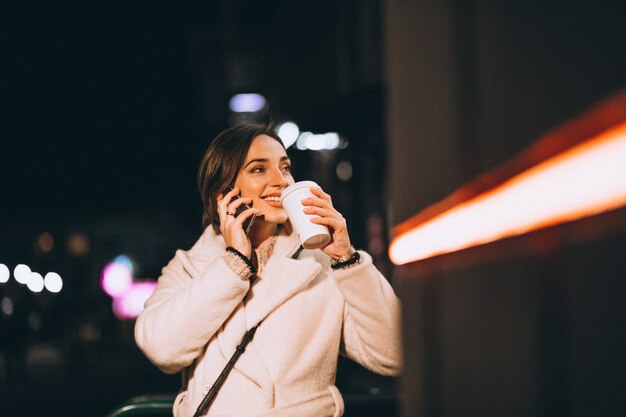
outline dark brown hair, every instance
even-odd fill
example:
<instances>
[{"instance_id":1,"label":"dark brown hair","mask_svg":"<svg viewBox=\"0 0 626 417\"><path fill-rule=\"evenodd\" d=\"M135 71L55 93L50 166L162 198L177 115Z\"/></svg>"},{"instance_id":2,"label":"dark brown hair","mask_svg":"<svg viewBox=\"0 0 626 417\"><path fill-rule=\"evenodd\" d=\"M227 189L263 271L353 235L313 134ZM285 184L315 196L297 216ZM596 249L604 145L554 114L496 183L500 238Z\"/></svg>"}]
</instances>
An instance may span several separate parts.
<instances>
[{"instance_id":1,"label":"dark brown hair","mask_svg":"<svg viewBox=\"0 0 626 417\"><path fill-rule=\"evenodd\" d=\"M233 127L221 132L211 143L204 155L197 176L198 187L204 209L202 217L202 224L205 228L212 225L216 233L220 234L220 225L217 207L217 196L225 191L227 187L233 185L244 162L249 149L254 139L260 135L266 135L275 139L283 146L281 139L274 131L272 127L267 125L252 124Z\"/></svg>"}]
</instances>

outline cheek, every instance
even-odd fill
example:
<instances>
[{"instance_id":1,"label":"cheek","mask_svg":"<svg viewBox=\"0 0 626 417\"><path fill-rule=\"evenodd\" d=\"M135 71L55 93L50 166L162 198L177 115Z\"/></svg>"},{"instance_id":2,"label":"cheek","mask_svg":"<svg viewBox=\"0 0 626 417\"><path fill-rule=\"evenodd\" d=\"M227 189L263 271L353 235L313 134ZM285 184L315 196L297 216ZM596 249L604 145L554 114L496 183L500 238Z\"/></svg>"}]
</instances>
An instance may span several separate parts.
<instances>
[{"instance_id":1,"label":"cheek","mask_svg":"<svg viewBox=\"0 0 626 417\"><path fill-rule=\"evenodd\" d=\"M250 197L254 198L260 195L260 192L263 188L257 184L253 181L247 181L243 180L236 183L235 185L240 188L242 196L246 197Z\"/></svg>"}]
</instances>

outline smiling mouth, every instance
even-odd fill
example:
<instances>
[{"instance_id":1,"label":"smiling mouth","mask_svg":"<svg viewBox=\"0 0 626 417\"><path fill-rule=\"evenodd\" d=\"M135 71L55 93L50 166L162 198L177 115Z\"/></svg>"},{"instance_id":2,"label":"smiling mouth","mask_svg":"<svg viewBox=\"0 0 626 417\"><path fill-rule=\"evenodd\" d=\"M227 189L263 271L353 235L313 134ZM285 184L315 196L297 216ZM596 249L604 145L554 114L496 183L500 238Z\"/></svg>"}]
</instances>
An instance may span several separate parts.
<instances>
[{"instance_id":1,"label":"smiling mouth","mask_svg":"<svg viewBox=\"0 0 626 417\"><path fill-rule=\"evenodd\" d=\"M278 196L269 196L265 197L261 197L261 199L265 201L269 201L280 202L280 197Z\"/></svg>"},{"instance_id":2,"label":"smiling mouth","mask_svg":"<svg viewBox=\"0 0 626 417\"><path fill-rule=\"evenodd\" d=\"M269 206L274 207L282 207L282 205L280 201L280 196L267 196L265 197L261 197L261 200L268 204Z\"/></svg>"}]
</instances>

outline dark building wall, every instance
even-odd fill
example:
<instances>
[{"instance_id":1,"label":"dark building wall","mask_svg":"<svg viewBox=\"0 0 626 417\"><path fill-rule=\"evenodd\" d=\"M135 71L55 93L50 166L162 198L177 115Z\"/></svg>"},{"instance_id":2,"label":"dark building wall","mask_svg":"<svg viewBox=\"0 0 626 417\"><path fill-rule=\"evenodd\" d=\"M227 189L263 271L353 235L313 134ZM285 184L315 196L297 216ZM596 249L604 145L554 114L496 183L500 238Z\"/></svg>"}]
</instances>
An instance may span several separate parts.
<instances>
[{"instance_id":1,"label":"dark building wall","mask_svg":"<svg viewBox=\"0 0 626 417\"><path fill-rule=\"evenodd\" d=\"M626 38L623 27L626 8L617 2L574 2L414 1L391 0L385 6L385 54L387 85L388 168L387 191L392 225L400 223L438 201L479 174L504 163L540 137L626 85ZM600 231L584 241L570 239L565 226L531 238L533 251L503 251L498 259L453 269L444 257L435 267L409 266L395 269L403 305L406 371L402 382L403 416L542 416L623 415L626 407L619 393L625 382L626 368L621 352L626 348L621 329L626 310L621 300L626 294L624 286L623 228Z\"/></svg>"},{"instance_id":2,"label":"dark building wall","mask_svg":"<svg viewBox=\"0 0 626 417\"><path fill-rule=\"evenodd\" d=\"M387 1L385 11L385 64L387 92L388 158L390 166L388 184L394 224L406 220L418 211L442 198L477 174L499 165L525 148L549 130L578 115L591 106L626 85L626 38L622 24L626 9L622 2L557 2L431 1L397 1Z\"/></svg>"}]
</instances>

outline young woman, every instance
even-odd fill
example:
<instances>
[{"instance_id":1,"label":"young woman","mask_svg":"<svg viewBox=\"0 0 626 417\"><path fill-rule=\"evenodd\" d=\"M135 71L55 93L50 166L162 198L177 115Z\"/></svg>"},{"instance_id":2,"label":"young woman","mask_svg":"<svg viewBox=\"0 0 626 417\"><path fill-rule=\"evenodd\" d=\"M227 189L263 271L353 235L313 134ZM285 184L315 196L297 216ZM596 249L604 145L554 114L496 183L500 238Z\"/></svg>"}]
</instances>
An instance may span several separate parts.
<instances>
[{"instance_id":1,"label":"young woman","mask_svg":"<svg viewBox=\"0 0 626 417\"><path fill-rule=\"evenodd\" d=\"M388 282L373 265L369 254L352 249L345 219L334 207L330 196L317 187L312 189L313 197L302 200L303 210L318 216L311 221L329 226L332 239L326 247L314 250L302 250L279 199L282 190L294 182L287 153L279 137L266 127L253 125L228 129L215 138L206 152L198 174L199 187L204 207L203 222L205 232L188 252L180 250L163 270L156 289L136 323L135 335L137 343L150 360L166 373L183 372L183 386L174 403L174 416L191 417L226 365L247 331L258 325L256 333L219 390L205 415L238 417L249 416L342 416L344 408L342 397L335 385L338 355L343 354L371 370L384 375L398 375L401 364L399 317L399 302ZM242 225L254 214L255 220L247 235Z\"/></svg>"}]
</instances>

